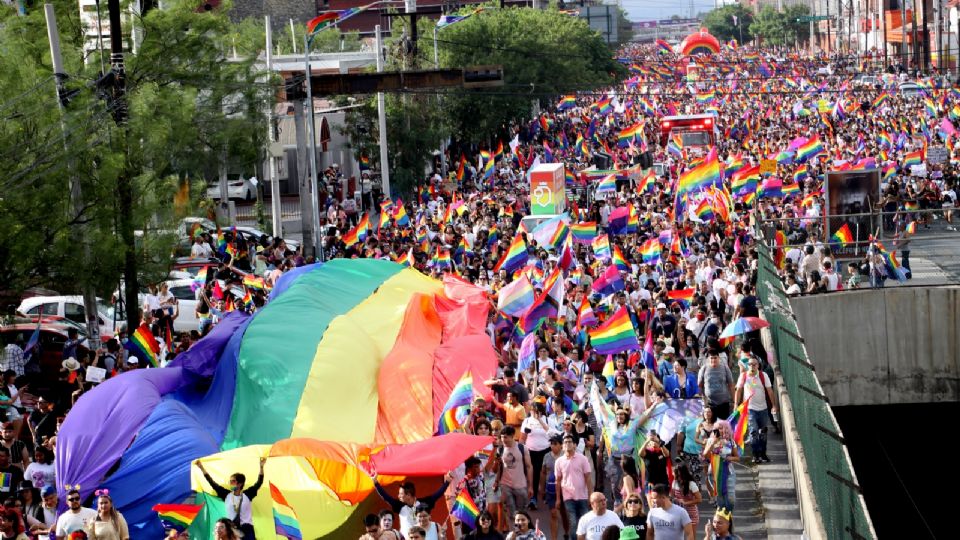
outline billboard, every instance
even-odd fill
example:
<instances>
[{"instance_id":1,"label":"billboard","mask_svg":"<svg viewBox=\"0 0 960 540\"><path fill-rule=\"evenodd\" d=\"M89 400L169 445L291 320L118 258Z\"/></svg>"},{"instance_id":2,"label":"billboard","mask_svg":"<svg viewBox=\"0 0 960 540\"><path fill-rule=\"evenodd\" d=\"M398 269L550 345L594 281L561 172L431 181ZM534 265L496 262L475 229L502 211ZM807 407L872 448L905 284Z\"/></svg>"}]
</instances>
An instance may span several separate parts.
<instances>
[{"instance_id":1,"label":"billboard","mask_svg":"<svg viewBox=\"0 0 960 540\"><path fill-rule=\"evenodd\" d=\"M824 219L824 244L829 243L838 258L850 258L862 256L867 247L870 235L879 236L881 222L879 213L880 187L880 171L877 169L852 171L827 171L826 176L824 194L825 198ZM848 226L855 241L843 247L830 240L831 236L845 224Z\"/></svg>"},{"instance_id":2,"label":"billboard","mask_svg":"<svg viewBox=\"0 0 960 540\"><path fill-rule=\"evenodd\" d=\"M549 163L538 165L530 171L530 193L531 215L553 215L562 214L566 208L566 199L564 165L560 163Z\"/></svg>"}]
</instances>

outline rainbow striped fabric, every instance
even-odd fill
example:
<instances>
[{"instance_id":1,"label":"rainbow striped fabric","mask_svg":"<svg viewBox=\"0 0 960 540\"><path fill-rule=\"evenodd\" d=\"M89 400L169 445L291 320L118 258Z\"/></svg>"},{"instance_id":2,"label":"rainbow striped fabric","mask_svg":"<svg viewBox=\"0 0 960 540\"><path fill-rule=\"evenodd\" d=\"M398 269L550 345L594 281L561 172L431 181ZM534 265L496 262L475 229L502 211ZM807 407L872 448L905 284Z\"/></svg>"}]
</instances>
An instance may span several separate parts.
<instances>
[{"instance_id":1,"label":"rainbow striped fabric","mask_svg":"<svg viewBox=\"0 0 960 540\"><path fill-rule=\"evenodd\" d=\"M465 486L456 498L450 512L450 514L458 519L470 529L476 528L476 522L480 511Z\"/></svg>"},{"instance_id":2,"label":"rainbow striped fabric","mask_svg":"<svg viewBox=\"0 0 960 540\"><path fill-rule=\"evenodd\" d=\"M614 244L612 250L613 254L612 259L614 266L616 266L618 270L625 272L631 272L631 267L624 256L618 245Z\"/></svg>"},{"instance_id":3,"label":"rainbow striped fabric","mask_svg":"<svg viewBox=\"0 0 960 540\"><path fill-rule=\"evenodd\" d=\"M596 198L604 198L608 194L616 193L617 189L616 182L616 174L610 174L602 179L597 186L596 191Z\"/></svg>"},{"instance_id":4,"label":"rainbow striped fabric","mask_svg":"<svg viewBox=\"0 0 960 540\"><path fill-rule=\"evenodd\" d=\"M645 263L652 264L659 260L661 252L661 246L658 238L653 238L644 242L641 247L641 255Z\"/></svg>"},{"instance_id":5,"label":"rainbow striped fabric","mask_svg":"<svg viewBox=\"0 0 960 540\"><path fill-rule=\"evenodd\" d=\"M517 234L512 241L507 251L495 267L495 271L499 272L502 269L510 273L525 264L528 258L526 244L521 235Z\"/></svg>"},{"instance_id":6,"label":"rainbow striped fabric","mask_svg":"<svg viewBox=\"0 0 960 540\"><path fill-rule=\"evenodd\" d=\"M160 352L160 348L158 343L148 326L144 323L132 334L124 346L128 350L134 355L143 360L147 361L154 367L159 367L158 357L157 356Z\"/></svg>"},{"instance_id":7,"label":"rainbow striped fabric","mask_svg":"<svg viewBox=\"0 0 960 540\"><path fill-rule=\"evenodd\" d=\"M273 513L276 535L280 538L285 538L289 540L302 540L303 536L300 527L299 522L294 511L278 488L271 481L270 486L270 490L273 507Z\"/></svg>"},{"instance_id":8,"label":"rainbow striped fabric","mask_svg":"<svg viewBox=\"0 0 960 540\"><path fill-rule=\"evenodd\" d=\"M592 247L596 258L605 261L611 259L611 253L608 236L606 234L602 234L595 237L592 242Z\"/></svg>"},{"instance_id":9,"label":"rainbow striped fabric","mask_svg":"<svg viewBox=\"0 0 960 540\"><path fill-rule=\"evenodd\" d=\"M469 411L473 395L473 379L470 371L468 370L461 377L457 384L453 387L440 416L437 433L441 435L452 432L460 428Z\"/></svg>"},{"instance_id":10,"label":"rainbow striped fabric","mask_svg":"<svg viewBox=\"0 0 960 540\"><path fill-rule=\"evenodd\" d=\"M592 346L597 354L615 354L625 351L639 349L640 347L633 324L625 308L621 307L618 311L603 324L595 329L588 332Z\"/></svg>"},{"instance_id":11,"label":"rainbow striped fabric","mask_svg":"<svg viewBox=\"0 0 960 540\"><path fill-rule=\"evenodd\" d=\"M517 317L521 316L531 307L534 302L534 290L532 285L526 276L521 276L509 284L501 288L498 295L498 300L497 309L508 315Z\"/></svg>"},{"instance_id":12,"label":"rainbow striped fabric","mask_svg":"<svg viewBox=\"0 0 960 540\"><path fill-rule=\"evenodd\" d=\"M751 394L741 403L727 419L733 431L733 443L737 445L742 453L744 448L749 420L749 415L747 412L747 407L753 394Z\"/></svg>"},{"instance_id":13,"label":"rainbow striped fabric","mask_svg":"<svg viewBox=\"0 0 960 540\"><path fill-rule=\"evenodd\" d=\"M903 168L909 170L913 166L918 166L922 164L924 159L923 153L922 149L917 151L911 152L905 155L902 162Z\"/></svg>"},{"instance_id":14,"label":"rainbow striped fabric","mask_svg":"<svg viewBox=\"0 0 960 540\"><path fill-rule=\"evenodd\" d=\"M561 99L557 105L557 110L561 112L570 109L574 108L576 105L576 98L573 96L566 96Z\"/></svg>"},{"instance_id":15,"label":"rainbow striped fabric","mask_svg":"<svg viewBox=\"0 0 960 540\"><path fill-rule=\"evenodd\" d=\"M153 511L157 512L160 519L175 526L180 529L185 529L190 526L201 510L204 505L182 504L158 504L152 507Z\"/></svg>"},{"instance_id":16,"label":"rainbow striped fabric","mask_svg":"<svg viewBox=\"0 0 960 540\"><path fill-rule=\"evenodd\" d=\"M707 189L711 185L720 185L720 167L717 155L716 150L712 149L704 162L682 173L678 182L678 192L690 192Z\"/></svg>"},{"instance_id":17,"label":"rainbow striped fabric","mask_svg":"<svg viewBox=\"0 0 960 540\"><path fill-rule=\"evenodd\" d=\"M577 330L591 326L595 326L598 322L598 321L592 309L589 301L585 298L581 302L578 312Z\"/></svg>"},{"instance_id":18,"label":"rainbow striped fabric","mask_svg":"<svg viewBox=\"0 0 960 540\"><path fill-rule=\"evenodd\" d=\"M682 289L667 291L667 298L673 302L677 302L685 309L689 308L693 301L695 290L694 288L690 288L686 289Z\"/></svg>"},{"instance_id":19,"label":"rainbow striped fabric","mask_svg":"<svg viewBox=\"0 0 960 540\"><path fill-rule=\"evenodd\" d=\"M844 247L850 243L853 242L854 238L848 224L845 223L830 237L835 240Z\"/></svg>"},{"instance_id":20,"label":"rainbow striped fabric","mask_svg":"<svg viewBox=\"0 0 960 540\"><path fill-rule=\"evenodd\" d=\"M820 141L818 136L814 136L797 148L796 159L797 162L803 162L824 152L824 149Z\"/></svg>"},{"instance_id":21,"label":"rainbow striped fabric","mask_svg":"<svg viewBox=\"0 0 960 540\"><path fill-rule=\"evenodd\" d=\"M596 222L590 221L592 222L583 222L574 224L570 226L571 233L575 242L588 244L592 243L597 234L597 227Z\"/></svg>"},{"instance_id":22,"label":"rainbow striped fabric","mask_svg":"<svg viewBox=\"0 0 960 540\"><path fill-rule=\"evenodd\" d=\"M606 296L625 289L625 285L620 276L620 272L615 265L611 265L599 276L595 280L592 285L593 292L594 291L602 296Z\"/></svg>"}]
</instances>

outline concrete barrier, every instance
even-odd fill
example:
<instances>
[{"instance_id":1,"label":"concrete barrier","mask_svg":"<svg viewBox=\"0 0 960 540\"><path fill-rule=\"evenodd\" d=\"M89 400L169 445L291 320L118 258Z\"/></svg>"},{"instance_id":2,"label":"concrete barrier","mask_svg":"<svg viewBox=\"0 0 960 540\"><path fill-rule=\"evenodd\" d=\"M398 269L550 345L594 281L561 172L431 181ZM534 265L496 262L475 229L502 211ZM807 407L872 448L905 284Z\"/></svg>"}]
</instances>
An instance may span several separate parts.
<instances>
[{"instance_id":1,"label":"concrete barrier","mask_svg":"<svg viewBox=\"0 0 960 540\"><path fill-rule=\"evenodd\" d=\"M790 299L807 350L825 392L833 406L960 401L960 287L903 287L861 290Z\"/></svg>"}]
</instances>

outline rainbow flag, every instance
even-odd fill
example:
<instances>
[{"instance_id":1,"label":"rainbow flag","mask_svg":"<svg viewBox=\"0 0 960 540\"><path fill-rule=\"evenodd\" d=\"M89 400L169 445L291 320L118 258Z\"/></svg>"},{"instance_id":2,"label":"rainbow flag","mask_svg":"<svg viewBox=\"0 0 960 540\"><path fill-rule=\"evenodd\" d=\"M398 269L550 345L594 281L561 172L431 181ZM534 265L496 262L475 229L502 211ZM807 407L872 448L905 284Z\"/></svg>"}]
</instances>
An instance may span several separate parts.
<instances>
[{"instance_id":1,"label":"rainbow flag","mask_svg":"<svg viewBox=\"0 0 960 540\"><path fill-rule=\"evenodd\" d=\"M918 166L922 164L924 159L923 154L923 150L917 150L919 151L910 152L904 156L902 165L904 169L909 170L913 166Z\"/></svg>"},{"instance_id":2,"label":"rainbow flag","mask_svg":"<svg viewBox=\"0 0 960 540\"><path fill-rule=\"evenodd\" d=\"M604 177L597 186L596 191L596 198L603 198L607 194L616 193L617 189L616 182L616 174L611 174Z\"/></svg>"},{"instance_id":3,"label":"rainbow flag","mask_svg":"<svg viewBox=\"0 0 960 540\"><path fill-rule=\"evenodd\" d=\"M612 102L612 98L608 97L600 100L595 103L594 106L600 114L609 114L613 109Z\"/></svg>"},{"instance_id":4,"label":"rainbow flag","mask_svg":"<svg viewBox=\"0 0 960 540\"><path fill-rule=\"evenodd\" d=\"M752 396L752 394L741 403L727 419L733 431L733 442L739 447L741 454L744 448L749 420L749 415L747 411L747 406Z\"/></svg>"},{"instance_id":5,"label":"rainbow flag","mask_svg":"<svg viewBox=\"0 0 960 540\"><path fill-rule=\"evenodd\" d=\"M360 226L358 225L346 233L342 236L342 240L346 248L349 248L354 245L361 241L360 234Z\"/></svg>"},{"instance_id":6,"label":"rainbow flag","mask_svg":"<svg viewBox=\"0 0 960 540\"><path fill-rule=\"evenodd\" d=\"M643 124L639 122L622 130L618 137L618 146L624 148L628 147L630 143L636 140L641 136L643 128Z\"/></svg>"},{"instance_id":7,"label":"rainbow flag","mask_svg":"<svg viewBox=\"0 0 960 540\"><path fill-rule=\"evenodd\" d=\"M273 513L276 537L289 539L290 540L302 540L302 534L298 520L294 511L278 488L270 481L270 492L273 505Z\"/></svg>"},{"instance_id":8,"label":"rainbow flag","mask_svg":"<svg viewBox=\"0 0 960 540\"><path fill-rule=\"evenodd\" d=\"M510 273L525 264L528 258L527 249L526 244L521 235L517 234L512 241L507 251L495 267L495 271L498 272L502 269Z\"/></svg>"},{"instance_id":9,"label":"rainbow flag","mask_svg":"<svg viewBox=\"0 0 960 540\"><path fill-rule=\"evenodd\" d=\"M890 95L885 91L884 91L873 100L871 108L878 108L882 106L886 101L890 99Z\"/></svg>"},{"instance_id":10,"label":"rainbow flag","mask_svg":"<svg viewBox=\"0 0 960 540\"><path fill-rule=\"evenodd\" d=\"M157 504L152 507L153 511L157 512L160 519L173 525L179 529L185 529L189 527L202 509L203 505L183 504Z\"/></svg>"},{"instance_id":11,"label":"rainbow flag","mask_svg":"<svg viewBox=\"0 0 960 540\"><path fill-rule=\"evenodd\" d=\"M612 263L616 266L618 270L625 272L631 272L631 266L626 260L623 254L618 245L614 244L612 247Z\"/></svg>"},{"instance_id":12,"label":"rainbow flag","mask_svg":"<svg viewBox=\"0 0 960 540\"><path fill-rule=\"evenodd\" d=\"M576 107L576 98L573 96L566 96L561 99L557 105L557 111L561 112Z\"/></svg>"},{"instance_id":13,"label":"rainbow flag","mask_svg":"<svg viewBox=\"0 0 960 540\"><path fill-rule=\"evenodd\" d=\"M590 221L592 222L583 222L570 225L570 228L574 241L587 244L592 243L597 234L597 229L596 222Z\"/></svg>"},{"instance_id":14,"label":"rainbow flag","mask_svg":"<svg viewBox=\"0 0 960 540\"><path fill-rule=\"evenodd\" d=\"M854 238L848 224L845 223L830 237L835 240L844 247L854 241Z\"/></svg>"},{"instance_id":15,"label":"rainbow flag","mask_svg":"<svg viewBox=\"0 0 960 540\"><path fill-rule=\"evenodd\" d=\"M207 277L208 267L204 266L199 270L197 274L194 278L191 284L191 290L194 291L205 286L207 281Z\"/></svg>"},{"instance_id":16,"label":"rainbow flag","mask_svg":"<svg viewBox=\"0 0 960 540\"><path fill-rule=\"evenodd\" d=\"M359 167L361 171L370 170L370 160L368 156L362 153L359 159Z\"/></svg>"},{"instance_id":17,"label":"rainbow flag","mask_svg":"<svg viewBox=\"0 0 960 540\"><path fill-rule=\"evenodd\" d=\"M620 276L620 272L615 265L610 265L601 275L596 278L592 285L592 290L602 296L606 296L625 289L625 285Z\"/></svg>"},{"instance_id":18,"label":"rainbow flag","mask_svg":"<svg viewBox=\"0 0 960 540\"><path fill-rule=\"evenodd\" d=\"M450 514L458 519L470 529L476 529L476 521L480 511L473 500L465 485L456 498L452 507L451 506Z\"/></svg>"},{"instance_id":19,"label":"rainbow flag","mask_svg":"<svg viewBox=\"0 0 960 540\"><path fill-rule=\"evenodd\" d=\"M393 213L393 220L397 226L409 226L410 222L409 218L406 212L404 203L400 200L398 200L395 209Z\"/></svg>"},{"instance_id":20,"label":"rainbow flag","mask_svg":"<svg viewBox=\"0 0 960 540\"><path fill-rule=\"evenodd\" d=\"M437 246L435 254L432 260L433 266L437 268L451 268L451 259L450 255L449 250L443 249L439 246Z\"/></svg>"},{"instance_id":21,"label":"rainbow flag","mask_svg":"<svg viewBox=\"0 0 960 540\"><path fill-rule=\"evenodd\" d=\"M713 453L711 457L711 470L714 483L715 495L723 496L727 494L727 484L729 476L729 472L727 468L727 464L719 454Z\"/></svg>"},{"instance_id":22,"label":"rainbow flag","mask_svg":"<svg viewBox=\"0 0 960 540\"><path fill-rule=\"evenodd\" d=\"M473 379L470 371L467 370L453 388L440 415L437 434L441 435L452 432L460 428L463 422L468 414L473 397Z\"/></svg>"},{"instance_id":23,"label":"rainbow flag","mask_svg":"<svg viewBox=\"0 0 960 540\"><path fill-rule=\"evenodd\" d=\"M497 307L499 311L511 316L518 317L526 313L533 304L535 299L535 295L533 287L529 280L526 276L520 276L519 278L501 288L498 294Z\"/></svg>"},{"instance_id":24,"label":"rainbow flag","mask_svg":"<svg viewBox=\"0 0 960 540\"><path fill-rule=\"evenodd\" d=\"M146 324L144 322L130 337L124 347L134 355L142 360L146 360L154 367L159 367L157 355L161 352L157 341Z\"/></svg>"},{"instance_id":25,"label":"rainbow flag","mask_svg":"<svg viewBox=\"0 0 960 540\"><path fill-rule=\"evenodd\" d=\"M720 167L717 155L716 150L712 149L704 162L697 166L682 173L678 182L678 192L689 192L706 189L712 185L716 185L720 183Z\"/></svg>"},{"instance_id":26,"label":"rainbow flag","mask_svg":"<svg viewBox=\"0 0 960 540\"><path fill-rule=\"evenodd\" d=\"M694 211L697 218L703 222L708 222L714 220L715 216L713 208L709 201L704 199L699 202Z\"/></svg>"},{"instance_id":27,"label":"rainbow flag","mask_svg":"<svg viewBox=\"0 0 960 540\"><path fill-rule=\"evenodd\" d=\"M462 152L457 168L456 173L456 178L458 182L463 181L466 161L465 157Z\"/></svg>"},{"instance_id":28,"label":"rainbow flag","mask_svg":"<svg viewBox=\"0 0 960 540\"><path fill-rule=\"evenodd\" d=\"M800 192L800 187L798 183L794 182L794 183L782 185L781 191L784 196L794 195Z\"/></svg>"},{"instance_id":29,"label":"rainbow flag","mask_svg":"<svg viewBox=\"0 0 960 540\"><path fill-rule=\"evenodd\" d=\"M250 310L253 306L253 299L251 294L249 290L245 289L244 297L243 295L242 300L244 308ZM168 329L169 331L169 326Z\"/></svg>"},{"instance_id":30,"label":"rainbow flag","mask_svg":"<svg viewBox=\"0 0 960 540\"><path fill-rule=\"evenodd\" d=\"M592 346L597 354L615 354L625 351L639 349L640 347L633 324L625 307L621 307L616 313L600 326L588 332Z\"/></svg>"},{"instance_id":31,"label":"rainbow flag","mask_svg":"<svg viewBox=\"0 0 960 540\"><path fill-rule=\"evenodd\" d=\"M595 237L592 242L592 247L596 258L605 261L611 259L611 253L608 235L602 234Z\"/></svg>"},{"instance_id":32,"label":"rainbow flag","mask_svg":"<svg viewBox=\"0 0 960 540\"><path fill-rule=\"evenodd\" d=\"M589 301L584 297L578 310L577 331L590 326L594 326L599 322L592 309Z\"/></svg>"},{"instance_id":33,"label":"rainbow flag","mask_svg":"<svg viewBox=\"0 0 960 540\"><path fill-rule=\"evenodd\" d=\"M641 179L636 190L638 194L653 193L656 187L656 174L653 169L650 169Z\"/></svg>"},{"instance_id":34,"label":"rainbow flag","mask_svg":"<svg viewBox=\"0 0 960 540\"><path fill-rule=\"evenodd\" d=\"M645 341L640 354L640 358L645 368L650 370L655 375L657 375L657 364L654 346L654 342L652 332L652 326L648 322Z\"/></svg>"},{"instance_id":35,"label":"rainbow flag","mask_svg":"<svg viewBox=\"0 0 960 540\"><path fill-rule=\"evenodd\" d=\"M649 264L653 264L660 258L661 250L661 246L658 238L653 238L646 241L642 244L640 252L644 262Z\"/></svg>"},{"instance_id":36,"label":"rainbow flag","mask_svg":"<svg viewBox=\"0 0 960 540\"><path fill-rule=\"evenodd\" d=\"M666 293L669 300L679 303L684 309L688 309L692 302L694 297L695 289L694 288L671 290Z\"/></svg>"},{"instance_id":37,"label":"rainbow flag","mask_svg":"<svg viewBox=\"0 0 960 540\"><path fill-rule=\"evenodd\" d=\"M877 137L877 142L879 146L887 148L893 148L893 144L892 140L890 136L886 131L882 131Z\"/></svg>"},{"instance_id":38,"label":"rainbow flag","mask_svg":"<svg viewBox=\"0 0 960 540\"><path fill-rule=\"evenodd\" d=\"M658 54L673 53L673 48L669 43L662 39L656 39L657 52Z\"/></svg>"},{"instance_id":39,"label":"rainbow flag","mask_svg":"<svg viewBox=\"0 0 960 540\"><path fill-rule=\"evenodd\" d=\"M251 289L264 290L266 287L264 279L253 274L245 274L242 281L243 286Z\"/></svg>"},{"instance_id":40,"label":"rainbow flag","mask_svg":"<svg viewBox=\"0 0 960 540\"><path fill-rule=\"evenodd\" d=\"M706 104L711 103L715 100L716 96L715 90L709 90L711 91L700 93L701 92L696 93L696 102L699 104Z\"/></svg>"},{"instance_id":41,"label":"rainbow flag","mask_svg":"<svg viewBox=\"0 0 960 540\"><path fill-rule=\"evenodd\" d=\"M818 136L814 136L797 148L796 159L797 162L803 162L824 152L824 150Z\"/></svg>"},{"instance_id":42,"label":"rainbow flag","mask_svg":"<svg viewBox=\"0 0 960 540\"><path fill-rule=\"evenodd\" d=\"M911 235L916 233L916 222L914 221L910 221L912 222L909 222L905 229L905 233L907 234L911 234Z\"/></svg>"}]
</instances>

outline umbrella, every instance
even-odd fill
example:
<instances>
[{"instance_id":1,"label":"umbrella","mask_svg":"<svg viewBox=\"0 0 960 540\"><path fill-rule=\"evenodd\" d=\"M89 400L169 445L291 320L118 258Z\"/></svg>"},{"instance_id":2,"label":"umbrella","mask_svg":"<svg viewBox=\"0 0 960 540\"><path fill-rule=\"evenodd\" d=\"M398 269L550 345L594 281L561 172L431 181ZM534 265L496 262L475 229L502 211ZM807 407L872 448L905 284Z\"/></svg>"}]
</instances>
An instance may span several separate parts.
<instances>
[{"instance_id":1,"label":"umbrella","mask_svg":"<svg viewBox=\"0 0 960 540\"><path fill-rule=\"evenodd\" d=\"M769 323L757 317L741 317L730 323L723 331L720 336L720 338L727 338L761 329L770 326Z\"/></svg>"}]
</instances>

